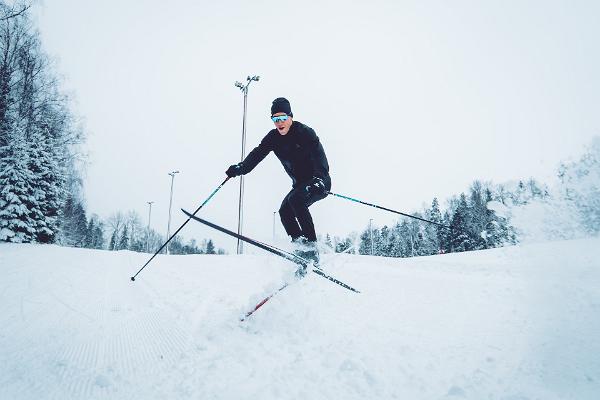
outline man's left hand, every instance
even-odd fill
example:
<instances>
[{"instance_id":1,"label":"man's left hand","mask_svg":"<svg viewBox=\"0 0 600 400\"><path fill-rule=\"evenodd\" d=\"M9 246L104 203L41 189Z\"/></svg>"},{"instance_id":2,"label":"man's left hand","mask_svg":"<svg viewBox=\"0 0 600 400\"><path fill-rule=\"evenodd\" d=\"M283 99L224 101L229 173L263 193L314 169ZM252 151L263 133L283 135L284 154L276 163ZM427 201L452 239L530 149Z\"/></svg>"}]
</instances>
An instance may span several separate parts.
<instances>
[{"instance_id":1,"label":"man's left hand","mask_svg":"<svg viewBox=\"0 0 600 400\"><path fill-rule=\"evenodd\" d=\"M326 190L325 185L322 179L318 177L314 177L311 181L305 188L305 189L307 193L316 195L317 194L326 194Z\"/></svg>"}]
</instances>

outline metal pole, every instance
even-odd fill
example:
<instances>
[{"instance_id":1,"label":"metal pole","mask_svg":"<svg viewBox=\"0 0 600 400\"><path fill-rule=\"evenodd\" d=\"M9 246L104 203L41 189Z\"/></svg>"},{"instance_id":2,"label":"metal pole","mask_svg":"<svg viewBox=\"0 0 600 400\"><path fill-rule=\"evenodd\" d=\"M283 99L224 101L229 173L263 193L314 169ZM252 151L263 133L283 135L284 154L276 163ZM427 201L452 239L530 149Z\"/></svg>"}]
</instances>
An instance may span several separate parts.
<instances>
[{"instance_id":1,"label":"metal pole","mask_svg":"<svg viewBox=\"0 0 600 400\"><path fill-rule=\"evenodd\" d=\"M243 116L242 139L241 161L243 161L245 157L246 133L247 102L248 88L252 81L258 81L260 77L258 76L247 76L247 82L245 85L239 82L235 82L235 86L239 88L243 93L244 97L243 104ZM243 207L244 185L244 178L243 174L240 178L239 203L238 212L238 235L242 235L243 225ZM243 254L243 242L238 237L237 244L237 254Z\"/></svg>"},{"instance_id":2,"label":"metal pole","mask_svg":"<svg viewBox=\"0 0 600 400\"><path fill-rule=\"evenodd\" d=\"M170 198L169 209L168 226L167 233L166 237L169 238L170 236L170 231L171 215L171 211L173 194L173 190L174 180L175 174L179 173L181 171L173 171L168 174L172 177L171 183ZM168 256L169 253L168 242L166 247L165 245L165 252Z\"/></svg>"},{"instance_id":3,"label":"metal pole","mask_svg":"<svg viewBox=\"0 0 600 400\"><path fill-rule=\"evenodd\" d=\"M373 236L372 223L373 219L370 219L369 226L370 233L371 251L371 255L372 257L374 253L374 249Z\"/></svg>"},{"instance_id":4,"label":"metal pole","mask_svg":"<svg viewBox=\"0 0 600 400\"><path fill-rule=\"evenodd\" d=\"M243 117L242 139L241 160L242 162L245 157L246 133L246 126L247 104L247 97L248 89L247 85L244 89ZM238 234L242 234L243 226L243 208L244 186L244 178L243 174L240 178L239 200L238 217ZM237 254L243 254L243 242L238 237L237 244Z\"/></svg>"},{"instance_id":5,"label":"metal pole","mask_svg":"<svg viewBox=\"0 0 600 400\"><path fill-rule=\"evenodd\" d=\"M147 242L146 244L147 252L150 252L149 241L150 235L151 219L151 215L152 205L154 202L155 201L150 201L148 202L147 202L149 206L149 215L148 219L147 236Z\"/></svg>"}]
</instances>

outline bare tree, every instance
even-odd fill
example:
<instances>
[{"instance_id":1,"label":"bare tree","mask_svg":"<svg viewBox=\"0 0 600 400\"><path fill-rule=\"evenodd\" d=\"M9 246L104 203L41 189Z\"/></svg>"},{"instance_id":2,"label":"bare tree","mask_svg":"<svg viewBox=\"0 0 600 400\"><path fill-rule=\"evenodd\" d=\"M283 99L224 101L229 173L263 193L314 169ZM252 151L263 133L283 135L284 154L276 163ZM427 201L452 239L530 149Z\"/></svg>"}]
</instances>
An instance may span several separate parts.
<instances>
[{"instance_id":1,"label":"bare tree","mask_svg":"<svg viewBox=\"0 0 600 400\"><path fill-rule=\"evenodd\" d=\"M32 4L27 2L19 2L12 6L8 6L4 1L0 1L0 10L1 15L0 17L0 21L4 21L21 16L30 8Z\"/></svg>"}]
</instances>

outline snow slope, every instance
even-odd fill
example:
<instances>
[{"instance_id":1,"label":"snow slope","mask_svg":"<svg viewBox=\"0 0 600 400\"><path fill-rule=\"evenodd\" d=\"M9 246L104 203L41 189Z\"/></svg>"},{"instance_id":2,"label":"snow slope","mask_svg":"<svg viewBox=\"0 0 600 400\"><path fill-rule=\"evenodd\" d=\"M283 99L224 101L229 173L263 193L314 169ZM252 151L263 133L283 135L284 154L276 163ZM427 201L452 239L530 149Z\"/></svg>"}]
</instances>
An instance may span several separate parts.
<instances>
[{"instance_id":1,"label":"snow slope","mask_svg":"<svg viewBox=\"0 0 600 400\"><path fill-rule=\"evenodd\" d=\"M325 255L327 272L362 291L357 295L313 274L282 291L245 323L237 319L262 297L292 275L293 266L273 256L160 256L132 283L129 279L148 258L143 254L63 248L55 246L0 244L0 399L464 399L597 399L600 392L600 239L585 239L412 259L388 259L363 256Z\"/></svg>"}]
</instances>

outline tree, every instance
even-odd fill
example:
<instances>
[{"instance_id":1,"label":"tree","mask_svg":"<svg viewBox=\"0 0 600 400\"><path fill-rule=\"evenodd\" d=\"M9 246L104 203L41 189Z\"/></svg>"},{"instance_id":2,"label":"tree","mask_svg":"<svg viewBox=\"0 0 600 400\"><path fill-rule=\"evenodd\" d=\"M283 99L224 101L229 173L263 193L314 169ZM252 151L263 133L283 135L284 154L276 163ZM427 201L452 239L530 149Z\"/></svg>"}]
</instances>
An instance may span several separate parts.
<instances>
[{"instance_id":1,"label":"tree","mask_svg":"<svg viewBox=\"0 0 600 400\"><path fill-rule=\"evenodd\" d=\"M119 242L118 249L121 250L128 250L129 248L129 239L130 241L127 225L124 225Z\"/></svg>"},{"instance_id":2,"label":"tree","mask_svg":"<svg viewBox=\"0 0 600 400\"><path fill-rule=\"evenodd\" d=\"M60 228L60 241L63 245L78 247L84 247L87 233L87 226L88 224L83 206L80 201L70 194L67 199L62 211L62 222Z\"/></svg>"},{"instance_id":3,"label":"tree","mask_svg":"<svg viewBox=\"0 0 600 400\"><path fill-rule=\"evenodd\" d=\"M103 223L99 219L97 215L94 214L90 217L86 231L85 246L86 248L97 249L102 249L104 246L104 232Z\"/></svg>"},{"instance_id":4,"label":"tree","mask_svg":"<svg viewBox=\"0 0 600 400\"><path fill-rule=\"evenodd\" d=\"M111 231L112 231L111 238L109 245L109 250L120 250L120 239L119 235L122 229L125 224L125 219L124 215L120 210L118 212L111 214L107 221Z\"/></svg>"},{"instance_id":5,"label":"tree","mask_svg":"<svg viewBox=\"0 0 600 400\"><path fill-rule=\"evenodd\" d=\"M60 221L63 216L72 217L64 212L68 193L75 193L78 171L76 164L79 153L77 146L84 140L81 130L75 127L75 121L68 108L68 98L60 93L57 79L53 76L48 58L42 51L38 33L32 28L27 11L29 3L19 1L10 6L0 1L0 175L4 183L0 195L1 210L0 225L3 229L0 240L52 242L64 239L60 229L69 225L71 221ZM8 177L13 170L18 170L19 174ZM78 202L82 205L82 197L74 197ZM18 212L22 214L15 219L18 202ZM19 227L14 225L17 219Z\"/></svg>"},{"instance_id":6,"label":"tree","mask_svg":"<svg viewBox=\"0 0 600 400\"><path fill-rule=\"evenodd\" d=\"M471 250L473 246L469 236L468 225L468 207L465 194L463 192L460 197L459 204L452 218L451 227L451 232L452 236L451 241L451 248L453 252L462 252Z\"/></svg>"},{"instance_id":7,"label":"tree","mask_svg":"<svg viewBox=\"0 0 600 400\"><path fill-rule=\"evenodd\" d=\"M441 247L443 233L442 231L444 228L436 224L443 224L441 213L439 207L438 198L433 198L431 208L432 209L426 210L425 214L427 219L435 223L426 223L423 230L424 242L424 253L428 255L439 254Z\"/></svg>"},{"instance_id":8,"label":"tree","mask_svg":"<svg viewBox=\"0 0 600 400\"><path fill-rule=\"evenodd\" d=\"M205 253L208 254L216 254L215 247L213 242L212 239L209 239L206 246L206 250Z\"/></svg>"},{"instance_id":9,"label":"tree","mask_svg":"<svg viewBox=\"0 0 600 400\"><path fill-rule=\"evenodd\" d=\"M113 251L114 250L118 250L118 246L117 237L118 231L116 230L114 230L111 236L111 238L109 244L109 250Z\"/></svg>"},{"instance_id":10,"label":"tree","mask_svg":"<svg viewBox=\"0 0 600 400\"><path fill-rule=\"evenodd\" d=\"M561 193L567 202L573 204L579 215L582 224L586 231L591 234L595 234L600 233L600 138L596 136L579 160L567 164L565 163L561 165L558 174L561 184Z\"/></svg>"},{"instance_id":11,"label":"tree","mask_svg":"<svg viewBox=\"0 0 600 400\"><path fill-rule=\"evenodd\" d=\"M470 198L469 200L467 226L471 244L471 250L486 249L486 241L482 235L482 233L485 237L485 231L489 221L488 220L489 213L487 207L487 202L484 197L485 195L485 191L484 187L480 181L475 181L472 185L470 191Z\"/></svg>"},{"instance_id":12,"label":"tree","mask_svg":"<svg viewBox=\"0 0 600 400\"><path fill-rule=\"evenodd\" d=\"M34 241L36 236L36 224L33 218L39 210L31 208L36 206L34 192L30 183L32 179L31 174L27 167L28 158L24 136L20 130L7 135L9 139L5 145L0 148L1 155L0 162L0 240L19 243Z\"/></svg>"}]
</instances>

